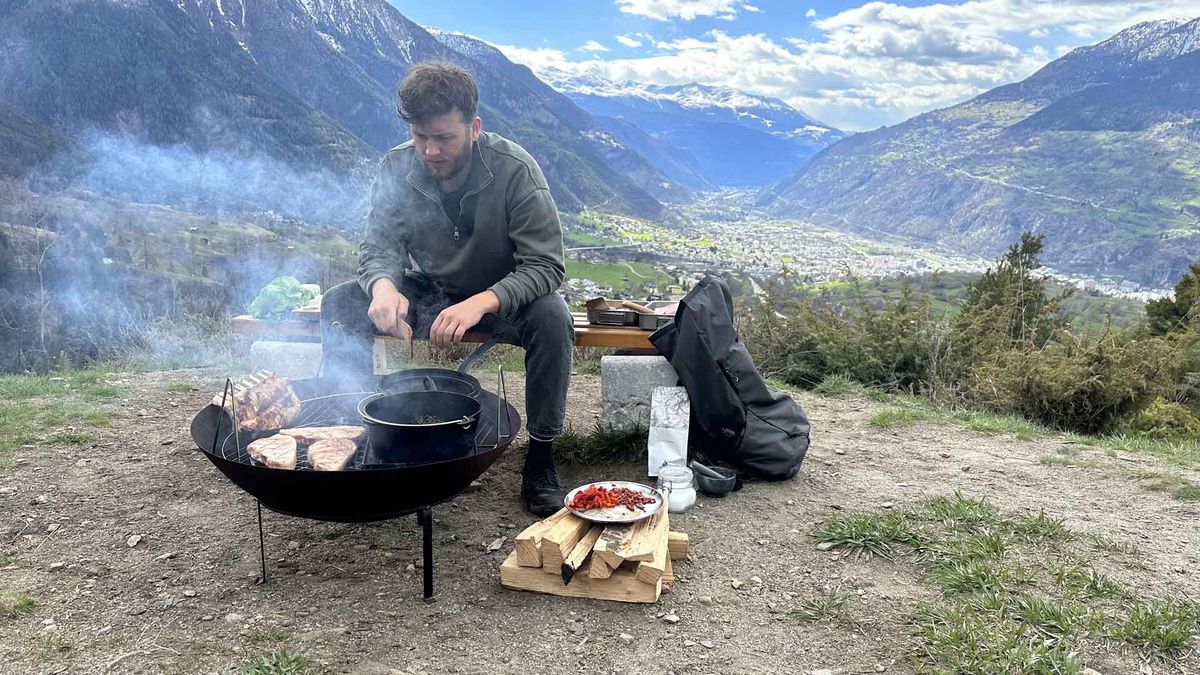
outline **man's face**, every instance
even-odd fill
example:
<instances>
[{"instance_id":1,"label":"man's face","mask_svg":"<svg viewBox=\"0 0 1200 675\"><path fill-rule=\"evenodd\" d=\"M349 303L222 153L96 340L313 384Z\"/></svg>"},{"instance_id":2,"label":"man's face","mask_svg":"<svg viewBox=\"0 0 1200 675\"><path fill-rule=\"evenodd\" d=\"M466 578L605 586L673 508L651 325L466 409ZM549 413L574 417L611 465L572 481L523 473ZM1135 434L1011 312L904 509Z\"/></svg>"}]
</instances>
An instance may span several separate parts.
<instances>
[{"instance_id":1,"label":"man's face","mask_svg":"<svg viewBox=\"0 0 1200 675\"><path fill-rule=\"evenodd\" d=\"M441 180L448 180L458 175L470 162L473 141L478 138L481 122L479 117L474 117L469 124L458 110L454 110L449 113L434 118L424 123L410 125L410 129L419 157L428 173L432 176Z\"/></svg>"}]
</instances>

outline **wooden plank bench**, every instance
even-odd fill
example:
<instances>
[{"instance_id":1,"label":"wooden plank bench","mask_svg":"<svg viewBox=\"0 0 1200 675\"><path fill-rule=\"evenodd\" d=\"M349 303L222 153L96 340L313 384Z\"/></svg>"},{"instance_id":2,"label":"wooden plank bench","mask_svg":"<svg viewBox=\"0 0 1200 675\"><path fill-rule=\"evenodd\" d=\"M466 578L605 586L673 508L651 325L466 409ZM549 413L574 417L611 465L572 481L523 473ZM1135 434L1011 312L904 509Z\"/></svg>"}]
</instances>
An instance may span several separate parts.
<instances>
[{"instance_id":1,"label":"wooden plank bench","mask_svg":"<svg viewBox=\"0 0 1200 675\"><path fill-rule=\"evenodd\" d=\"M319 301L293 311L290 318L277 322L270 322L245 315L236 316L231 319L231 328L234 333L267 339L320 342L320 310ZM573 312L576 346L585 347L619 348L643 351L645 353L658 353L648 339L653 331L632 327L597 326L589 324L584 312ZM485 334L469 332L464 337L465 342L480 343L488 338ZM384 335L384 339L399 339Z\"/></svg>"}]
</instances>

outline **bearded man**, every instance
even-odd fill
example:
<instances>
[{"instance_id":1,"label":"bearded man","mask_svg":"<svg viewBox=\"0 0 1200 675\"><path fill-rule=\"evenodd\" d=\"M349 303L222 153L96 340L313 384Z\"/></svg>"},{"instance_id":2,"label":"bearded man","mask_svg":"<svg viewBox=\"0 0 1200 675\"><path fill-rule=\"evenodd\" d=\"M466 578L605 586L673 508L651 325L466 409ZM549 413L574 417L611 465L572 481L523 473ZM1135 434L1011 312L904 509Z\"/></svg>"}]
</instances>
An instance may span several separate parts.
<instances>
[{"instance_id":1,"label":"bearded man","mask_svg":"<svg viewBox=\"0 0 1200 675\"><path fill-rule=\"evenodd\" d=\"M564 505L553 457L553 442L563 431L574 340L572 319L564 299L556 292L565 276L561 221L543 174L535 160L515 142L481 129L477 84L468 72L448 63L414 65L400 84L398 113L409 125L412 139L387 152L371 187L365 237L359 248L358 280L332 287L322 299L322 336L327 371L351 373L365 380L371 373L371 343L376 332L407 339L427 337L435 346L458 343L469 329L525 348L527 432L530 438L523 469L521 496L526 508L535 515L549 515Z\"/></svg>"}]
</instances>

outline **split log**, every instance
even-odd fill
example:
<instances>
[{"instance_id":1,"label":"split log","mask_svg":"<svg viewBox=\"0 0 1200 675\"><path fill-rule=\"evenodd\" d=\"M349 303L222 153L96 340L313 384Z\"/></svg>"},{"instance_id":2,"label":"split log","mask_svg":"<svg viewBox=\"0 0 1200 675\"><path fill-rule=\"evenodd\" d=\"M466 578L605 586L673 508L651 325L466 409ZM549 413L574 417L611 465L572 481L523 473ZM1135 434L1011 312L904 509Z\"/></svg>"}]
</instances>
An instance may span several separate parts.
<instances>
[{"instance_id":1,"label":"split log","mask_svg":"<svg viewBox=\"0 0 1200 675\"><path fill-rule=\"evenodd\" d=\"M561 565L581 538L588 533L592 523L569 513L542 533L541 551L543 572L556 575L561 574Z\"/></svg>"},{"instance_id":2,"label":"split log","mask_svg":"<svg viewBox=\"0 0 1200 675\"><path fill-rule=\"evenodd\" d=\"M658 583L664 574L668 559L668 539L664 536L660 540L651 560L637 562L636 578L644 583L651 584Z\"/></svg>"},{"instance_id":3,"label":"split log","mask_svg":"<svg viewBox=\"0 0 1200 675\"><path fill-rule=\"evenodd\" d=\"M651 560L659 541L667 538L669 527L667 504L665 504L654 515L630 525L618 527L611 526L607 528L594 548L595 553L603 558L606 564L614 568L629 560L638 561Z\"/></svg>"},{"instance_id":4,"label":"split log","mask_svg":"<svg viewBox=\"0 0 1200 675\"><path fill-rule=\"evenodd\" d=\"M604 529L603 525L596 524L592 526L585 536L580 539L576 544L569 555L561 564L561 572L564 584L569 584L577 571L591 552Z\"/></svg>"},{"instance_id":5,"label":"split log","mask_svg":"<svg viewBox=\"0 0 1200 675\"><path fill-rule=\"evenodd\" d=\"M608 579L612 575L614 568L608 565L604 559L595 553L593 548L593 554L589 560L589 571L588 576L592 579L597 580Z\"/></svg>"},{"instance_id":6,"label":"split log","mask_svg":"<svg viewBox=\"0 0 1200 675\"><path fill-rule=\"evenodd\" d=\"M668 539L669 557L673 560L685 558L688 554L690 541L688 534L681 532L668 532Z\"/></svg>"},{"instance_id":7,"label":"split log","mask_svg":"<svg viewBox=\"0 0 1200 675\"><path fill-rule=\"evenodd\" d=\"M636 573L622 569L614 571L611 578L601 581L596 581L585 575L578 575L571 584L565 585L557 578L549 576L536 569L518 565L515 551L502 563L500 571L501 584L506 588L547 593L556 595L639 603L652 603L658 600L663 583L647 584L637 580Z\"/></svg>"},{"instance_id":8,"label":"split log","mask_svg":"<svg viewBox=\"0 0 1200 675\"><path fill-rule=\"evenodd\" d=\"M527 567L542 567L541 545L543 533L560 520L571 513L564 508L547 518L531 524L516 537L515 544L519 565Z\"/></svg>"}]
</instances>

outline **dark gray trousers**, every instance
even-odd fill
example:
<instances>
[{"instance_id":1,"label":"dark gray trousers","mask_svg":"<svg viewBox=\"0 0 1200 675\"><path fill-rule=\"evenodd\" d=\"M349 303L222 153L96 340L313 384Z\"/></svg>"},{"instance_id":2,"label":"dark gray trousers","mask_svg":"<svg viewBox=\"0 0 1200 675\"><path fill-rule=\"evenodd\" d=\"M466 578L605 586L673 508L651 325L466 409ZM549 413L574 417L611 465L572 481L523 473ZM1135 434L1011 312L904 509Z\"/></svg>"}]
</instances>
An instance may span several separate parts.
<instances>
[{"instance_id":1,"label":"dark gray trousers","mask_svg":"<svg viewBox=\"0 0 1200 675\"><path fill-rule=\"evenodd\" d=\"M571 371L574 342L573 320L564 299L555 292L537 299L505 318L487 313L471 331L497 336L501 342L525 348L527 432L535 439L552 440L564 431L566 398ZM349 281L330 288L322 297L321 328L325 373L361 381L368 379L372 373L372 345L376 330L367 313L371 300L356 282ZM423 276L407 276L399 289L410 302L408 322L416 339L427 339L430 327L440 311L456 301L448 299Z\"/></svg>"}]
</instances>

